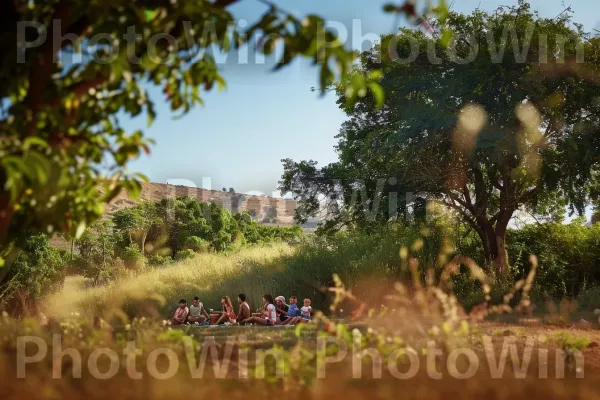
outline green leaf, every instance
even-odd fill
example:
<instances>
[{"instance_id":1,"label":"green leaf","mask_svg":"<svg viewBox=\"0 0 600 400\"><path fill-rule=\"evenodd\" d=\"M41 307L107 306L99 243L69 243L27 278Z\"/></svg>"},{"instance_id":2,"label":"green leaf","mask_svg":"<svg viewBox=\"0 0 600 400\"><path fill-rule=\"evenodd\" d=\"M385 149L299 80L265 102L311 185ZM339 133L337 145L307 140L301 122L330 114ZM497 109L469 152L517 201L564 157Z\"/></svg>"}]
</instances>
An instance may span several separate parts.
<instances>
[{"instance_id":1,"label":"green leaf","mask_svg":"<svg viewBox=\"0 0 600 400\"><path fill-rule=\"evenodd\" d=\"M75 234L75 239L80 239L84 232L86 228L86 223L85 221L81 221L78 225Z\"/></svg>"},{"instance_id":2,"label":"green leaf","mask_svg":"<svg viewBox=\"0 0 600 400\"><path fill-rule=\"evenodd\" d=\"M395 4L391 3L386 3L383 7L383 11L386 13L391 13L396 12L398 8Z\"/></svg>"},{"instance_id":3,"label":"green leaf","mask_svg":"<svg viewBox=\"0 0 600 400\"><path fill-rule=\"evenodd\" d=\"M142 189L141 183L139 181L131 179L130 179L123 181L123 186L127 191L129 196L133 199L139 199Z\"/></svg>"},{"instance_id":4,"label":"green leaf","mask_svg":"<svg viewBox=\"0 0 600 400\"><path fill-rule=\"evenodd\" d=\"M334 74L333 73L329 68L327 64L323 64L321 68L320 75L321 94L325 94L326 89L328 85L332 82L334 78Z\"/></svg>"},{"instance_id":5,"label":"green leaf","mask_svg":"<svg viewBox=\"0 0 600 400\"><path fill-rule=\"evenodd\" d=\"M148 116L147 121L147 126L150 127L153 123L156 117L156 113L154 109L154 107L152 103L148 103L147 108L147 112Z\"/></svg>"},{"instance_id":6,"label":"green leaf","mask_svg":"<svg viewBox=\"0 0 600 400\"><path fill-rule=\"evenodd\" d=\"M382 107L385 102L385 93L383 89L379 83L375 82L370 82L368 85L375 98L376 102L376 108L378 109Z\"/></svg>"},{"instance_id":7,"label":"green leaf","mask_svg":"<svg viewBox=\"0 0 600 400\"><path fill-rule=\"evenodd\" d=\"M23 142L23 148L26 152L28 150L33 146L38 146L44 148L44 149L48 147L48 145L46 141L38 137L31 136L33 137L27 137Z\"/></svg>"},{"instance_id":8,"label":"green leaf","mask_svg":"<svg viewBox=\"0 0 600 400\"><path fill-rule=\"evenodd\" d=\"M111 190L104 196L103 201L107 202L107 203L111 201L119 194L122 189L123 188L119 185L116 186L116 187Z\"/></svg>"},{"instance_id":9,"label":"green leaf","mask_svg":"<svg viewBox=\"0 0 600 400\"><path fill-rule=\"evenodd\" d=\"M440 2L438 6L433 8L433 10L436 14L436 18L440 24L444 24L446 21L448 17L449 13L449 9L448 5L447 0L440 0Z\"/></svg>"},{"instance_id":10,"label":"green leaf","mask_svg":"<svg viewBox=\"0 0 600 400\"><path fill-rule=\"evenodd\" d=\"M141 173L135 173L134 175L136 179L143 182L148 183L150 182L149 178L145 175Z\"/></svg>"},{"instance_id":11,"label":"green leaf","mask_svg":"<svg viewBox=\"0 0 600 400\"><path fill-rule=\"evenodd\" d=\"M147 9L146 11L145 9L145 16L147 21L149 22L155 19L159 12L159 10L151 10Z\"/></svg>"},{"instance_id":12,"label":"green leaf","mask_svg":"<svg viewBox=\"0 0 600 400\"><path fill-rule=\"evenodd\" d=\"M451 30L447 29L443 29L442 34L440 41L440 43L442 47L447 48L452 40L454 35L454 34Z\"/></svg>"},{"instance_id":13,"label":"green leaf","mask_svg":"<svg viewBox=\"0 0 600 400\"><path fill-rule=\"evenodd\" d=\"M383 71L379 69L375 70L374 70L369 73L369 80L375 80L377 81L382 79L383 75Z\"/></svg>"}]
</instances>

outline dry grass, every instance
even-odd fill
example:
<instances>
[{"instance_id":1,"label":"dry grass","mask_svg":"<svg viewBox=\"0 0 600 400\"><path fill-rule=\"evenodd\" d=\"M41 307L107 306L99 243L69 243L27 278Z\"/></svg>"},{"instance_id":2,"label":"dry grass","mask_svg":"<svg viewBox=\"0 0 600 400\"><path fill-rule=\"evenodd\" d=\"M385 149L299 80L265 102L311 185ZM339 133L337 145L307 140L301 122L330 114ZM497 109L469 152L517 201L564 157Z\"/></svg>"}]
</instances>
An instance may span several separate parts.
<instances>
[{"instance_id":1,"label":"dry grass","mask_svg":"<svg viewBox=\"0 0 600 400\"><path fill-rule=\"evenodd\" d=\"M69 277L66 281L63 290L50 297L46 302L45 311L48 316L62 318L75 311L86 314L97 313L118 313L121 309L134 315L138 313L140 307L147 302L162 312L176 306L179 299L184 297L189 303L194 295L199 295L207 308L211 307L218 308L221 295L228 295L235 299L238 293L246 293L256 304L267 291L272 290L267 279L271 268L277 268L276 261L283 256L292 254L293 250L290 246L282 244L273 244L246 249L232 254L201 254L192 259L169 266L152 268L130 277L127 277L107 285L93 288L86 288L82 277Z\"/></svg>"},{"instance_id":2,"label":"dry grass","mask_svg":"<svg viewBox=\"0 0 600 400\"><path fill-rule=\"evenodd\" d=\"M468 265L473 279L481 280L484 292L489 293L486 277L472 261L462 258L451 261L442 273L442 279L436 284L428 279L424 285L417 279L418 265L416 260L407 256L406 260L415 279L411 282L384 285L364 277L367 286L376 286L385 302L385 308L376 310L364 303L354 290L348 290L336 274L334 279L332 313L343 303L354 310L353 317L360 318L362 338L357 351L377 350L383 357L383 374L381 379L373 379L370 357L362 358L362 379L353 379L354 357L346 357L342 362L328 365L326 379L315 379L319 352L314 338L327 336L347 345L351 356L356 332L351 324L335 324L318 312L314 321L302 329L268 328L195 328L174 329L161 323L165 308L173 307L178 299L199 295L208 308L218 304L219 296L244 292L258 300L266 292L274 293L281 283L280 278L270 278L273 273L287 272L289 258L295 250L282 244L248 249L238 253L201 255L194 259L167 267L152 269L103 287L87 289L82 278L69 278L62 292L47 300L48 315L66 318L61 325L42 327L27 321L0 320L0 337L4 337L4 351L0 352L0 373L10 378L14 375L15 335L30 334L42 336L50 344L54 332L63 336L63 347L77 348L85 358L100 345L121 354L127 341L135 340L137 348L144 349L136 365L146 374L142 380L130 380L122 362L120 371L108 381L102 381L88 375L80 379L69 378L70 366L68 357L62 360L67 377L56 380L51 379L53 363L51 355L37 365L28 366L27 384L11 379L0 390L0 398L113 398L175 399L193 396L226 396L230 398L259 398L284 395L287 399L376 398L397 398L400 392L403 398L468 398L509 399L534 397L553 399L594 398L600 389L600 336L595 325L589 330L579 330L572 327L557 328L546 325L543 319L524 318L529 307L528 294L533 274L518 283L499 306L486 303L468 315L461 310L456 299L445 287L447 279L458 272L457 263ZM182 339L190 338L198 343L204 342L208 336L216 336L219 360L225 357L224 342L230 335L237 342L227 379L214 379L210 367L206 377L200 380L191 379ZM484 337L492 338L493 350L499 358L506 339L515 340L521 359L528 338L534 337L537 348L548 349L550 356L543 366L535 354L524 379L515 379L515 364L507 361L505 372L500 379L492 378L486 360ZM282 378L238 380L240 350L248 345L251 351L284 347L286 371ZM146 365L150 351L167 347L177 354L181 363L175 375L166 382L149 377ZM457 348L472 349L482 362L474 377L464 380L452 377L446 367L448 353ZM399 379L388 372L391 355L396 351L415 351L420 357L421 367L415 376L407 380ZM575 349L582 352L585 358L585 379L575 379L575 370L568 366L565 378L554 377L556 348L563 348L568 355ZM98 312L120 316L128 320L112 333L93 328L86 317L67 317L74 310L85 313ZM433 342L445 352L435 368L443 374L442 379L430 379L426 367L426 342ZM487 315L507 312L517 315L515 324L481 321ZM156 318L131 318L132 315L146 314L157 305L162 308ZM509 307L508 302L516 292L521 292L519 306ZM407 371L407 356L398 358L398 371ZM261 371L250 355L251 377ZM539 370L545 366L549 378L539 379ZM337 344L326 348L326 354L336 355ZM167 369L164 357L158 364L162 372ZM459 371L465 372L469 366L459 362ZM248 339L240 345L240 335ZM197 357L205 351L198 347ZM140 310L148 302L147 310ZM303 268L311 267L301 262Z\"/></svg>"}]
</instances>

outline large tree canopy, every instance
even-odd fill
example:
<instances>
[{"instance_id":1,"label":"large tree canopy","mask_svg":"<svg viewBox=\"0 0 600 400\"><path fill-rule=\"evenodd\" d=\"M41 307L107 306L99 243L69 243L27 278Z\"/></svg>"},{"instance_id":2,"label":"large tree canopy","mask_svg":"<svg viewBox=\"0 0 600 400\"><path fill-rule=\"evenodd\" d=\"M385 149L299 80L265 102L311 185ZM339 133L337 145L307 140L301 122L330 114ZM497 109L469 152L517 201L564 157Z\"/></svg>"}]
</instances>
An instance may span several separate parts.
<instances>
[{"instance_id":1,"label":"large tree canopy","mask_svg":"<svg viewBox=\"0 0 600 400\"><path fill-rule=\"evenodd\" d=\"M2 55L0 63L0 266L13 263L26 232L63 232L78 238L90 223L103 214L103 204L125 187L134 197L140 190L139 180L145 177L127 172L127 163L143 151L149 152L152 142L144 137L141 131L125 132L119 119L146 115L150 124L155 116L153 102L145 88L153 85L161 87L172 111L183 114L202 101L202 92L226 85L210 50L226 52L252 43L257 35L262 38L256 44L256 51L269 55L282 46L284 50L274 69L279 69L300 56L318 63L321 89L348 75L355 57L317 15L298 17L267 0L256 0L256 7L264 7L265 13L250 26L237 24L231 9L239 0L4 0L0 6L3 24L0 48ZM354 90L360 97L373 90L381 100L382 92L375 80L358 82ZM415 7L387 5L384 11L416 15ZM8 267L0 270L0 281L7 275Z\"/></svg>"},{"instance_id":2,"label":"large tree canopy","mask_svg":"<svg viewBox=\"0 0 600 400\"><path fill-rule=\"evenodd\" d=\"M340 223L362 221L368 216L379 216L379 221L387 221L399 207L389 207L392 192L411 192L416 196L439 202L456 211L479 235L486 259L500 272L506 271L505 235L509 222L517 210L524 209L540 214L557 213L568 203L572 210L582 212L588 199L589 182L600 160L600 84L598 72L600 65L600 40L583 34L581 26L572 23L568 12L554 19L540 18L523 0L518 6L501 8L491 14L478 9L470 15L451 13L442 24L433 24L436 31L432 36L406 28L397 35L383 36L379 45L361 55L361 63L354 76L338 88L340 104L350 118L341 127L337 149L341 160L320 170L311 162L284 161L285 170L280 189L292 191L301 203L297 216L301 221L319 208L318 194L337 194L343 206L329 207L335 212L331 220ZM371 107L376 100L371 96L359 99L355 105L345 105L347 84L383 69L382 85L386 93L385 105L377 111ZM357 189L369 187L369 200L364 204L355 202Z\"/></svg>"}]
</instances>

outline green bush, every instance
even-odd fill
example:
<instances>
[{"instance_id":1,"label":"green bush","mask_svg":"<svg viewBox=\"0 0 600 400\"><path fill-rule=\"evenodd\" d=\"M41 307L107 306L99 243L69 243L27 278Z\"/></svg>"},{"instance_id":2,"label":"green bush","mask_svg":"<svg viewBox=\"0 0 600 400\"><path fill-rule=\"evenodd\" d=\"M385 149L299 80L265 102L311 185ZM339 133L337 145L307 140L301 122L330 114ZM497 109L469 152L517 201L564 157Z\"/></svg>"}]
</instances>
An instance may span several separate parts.
<instances>
[{"instance_id":1,"label":"green bush","mask_svg":"<svg viewBox=\"0 0 600 400\"><path fill-rule=\"evenodd\" d=\"M148 264L154 266L158 266L167 265L173 263L173 259L169 256L164 256L160 255L156 254L158 255L154 255L148 259Z\"/></svg>"},{"instance_id":2,"label":"green bush","mask_svg":"<svg viewBox=\"0 0 600 400\"><path fill-rule=\"evenodd\" d=\"M125 248L122 252L122 257L125 267L129 269L136 269L140 268L143 264L143 257L139 248L137 244L131 244Z\"/></svg>"},{"instance_id":3,"label":"green bush","mask_svg":"<svg viewBox=\"0 0 600 400\"><path fill-rule=\"evenodd\" d=\"M92 226L83 233L82 237L75 241L75 246L78 254L73 263L77 272L83 276L92 280L94 285L106 282L112 279L114 275L112 270L115 257L115 251L119 237L112 233L112 224L108 221L100 221Z\"/></svg>"},{"instance_id":4,"label":"green bush","mask_svg":"<svg viewBox=\"0 0 600 400\"><path fill-rule=\"evenodd\" d=\"M175 254L174 260L177 262L183 261L185 260L194 258L196 256L196 252L190 249L186 249L180 251Z\"/></svg>"},{"instance_id":5,"label":"green bush","mask_svg":"<svg viewBox=\"0 0 600 400\"><path fill-rule=\"evenodd\" d=\"M529 258L532 253L538 257L538 267L532 293L534 301L559 300L565 297L574 298L589 284L600 280L600 225L584 226L581 220L576 220L569 224L551 223L529 225L519 230L510 230L507 236L508 250L512 268L518 277L526 276L530 268Z\"/></svg>"},{"instance_id":6,"label":"green bush","mask_svg":"<svg viewBox=\"0 0 600 400\"><path fill-rule=\"evenodd\" d=\"M198 253L203 253L208 251L210 247L210 243L207 241L199 237L195 236L192 236L188 237L185 243L186 248Z\"/></svg>"},{"instance_id":7,"label":"green bush","mask_svg":"<svg viewBox=\"0 0 600 400\"><path fill-rule=\"evenodd\" d=\"M592 311L596 309L600 309L600 285L596 284L593 286L584 288L581 292L577 299L577 303L580 309L584 311Z\"/></svg>"},{"instance_id":8,"label":"green bush","mask_svg":"<svg viewBox=\"0 0 600 400\"><path fill-rule=\"evenodd\" d=\"M0 306L4 306L12 300L17 293L21 294L24 298L35 302L44 296L60 288L64 282L65 268L69 260L69 256L67 251L50 246L48 237L42 234L32 236L25 242L11 270L7 283L0 288ZM18 307L17 301L13 306Z\"/></svg>"},{"instance_id":9,"label":"green bush","mask_svg":"<svg viewBox=\"0 0 600 400\"><path fill-rule=\"evenodd\" d=\"M316 307L326 305L329 298L319 289L332 284L331 276L336 272L348 287L364 298L375 301L385 289L385 285L398 280L407 281L411 278L406 262L400 258L399 250L403 247L418 260L421 277L424 283L427 268L433 269L435 280L439 279L444 263L440 261L440 252L445 252L446 261L455 255L467 256L474 259L485 271L491 286L492 304L503 302L503 296L513 288L515 282L526 277L530 271L530 254L538 255L538 268L530 294L533 301L542 309L547 300L558 301L564 298L577 298L582 308L591 309L600 308L600 289L590 284L600 281L600 225L584 226L578 221L567 225L551 223L527 226L522 229L509 231L507 244L511 265L508 275L497 276L483 265L478 238L474 232L467 232L441 218L433 218L426 225L416 226L393 224L369 232L345 231L329 236L315 236L300 245L294 255L281 261L281 265L273 266L268 278L271 283L269 290L287 294L292 293L313 298ZM459 301L467 310L485 300L480 282L471 279L468 268L462 265L460 274L452 278L450 284ZM520 301L519 293L510 301L513 305ZM448 243L447 238L454 240L459 243ZM412 249L413 243L420 243L417 248Z\"/></svg>"}]
</instances>

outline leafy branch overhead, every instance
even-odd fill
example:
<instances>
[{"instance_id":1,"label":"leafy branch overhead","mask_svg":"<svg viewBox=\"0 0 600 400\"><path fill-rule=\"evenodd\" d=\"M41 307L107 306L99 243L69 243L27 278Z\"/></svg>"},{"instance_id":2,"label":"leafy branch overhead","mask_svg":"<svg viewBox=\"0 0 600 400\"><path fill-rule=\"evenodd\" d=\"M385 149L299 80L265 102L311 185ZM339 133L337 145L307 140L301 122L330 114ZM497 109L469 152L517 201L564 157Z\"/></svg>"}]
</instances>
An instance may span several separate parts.
<instances>
[{"instance_id":1,"label":"leafy branch overhead","mask_svg":"<svg viewBox=\"0 0 600 400\"><path fill-rule=\"evenodd\" d=\"M255 34L261 37L257 51L270 55L278 45L283 47L283 55L274 68L280 69L299 57L311 59L320 69L320 87L322 91L334 82L349 78L356 54L345 47L334 33L326 29L324 19L316 14L299 18L267 0L256 1L256 6L265 8L263 15L246 29L241 28L230 9L242 0L149 0L127 1L40 0L22 1L2 1L0 12L9 21L0 40L3 57L0 68L0 260L13 260L26 230L50 233L57 231L80 235L89 224L104 213L103 205L125 188L134 197L139 194L144 176L130 173L127 168L128 162L149 151L153 141L145 137L142 131L128 132L123 129L120 119L146 116L149 125L156 117L154 102L147 89L152 86L160 87L171 110L181 116L203 103L203 93L215 88L224 89L225 83L211 50L225 52L248 45ZM356 78L354 90L360 96L371 90L382 100L382 91L376 81Z\"/></svg>"}]
</instances>

